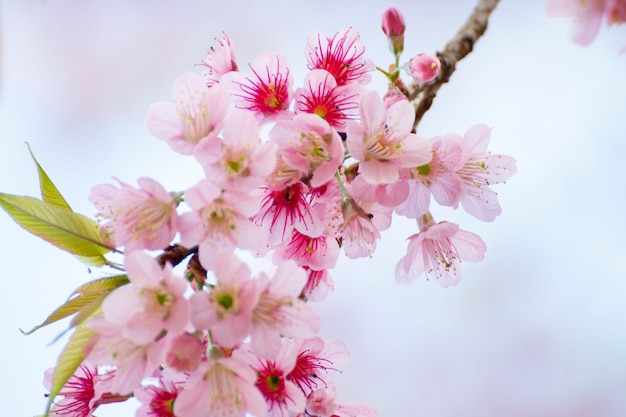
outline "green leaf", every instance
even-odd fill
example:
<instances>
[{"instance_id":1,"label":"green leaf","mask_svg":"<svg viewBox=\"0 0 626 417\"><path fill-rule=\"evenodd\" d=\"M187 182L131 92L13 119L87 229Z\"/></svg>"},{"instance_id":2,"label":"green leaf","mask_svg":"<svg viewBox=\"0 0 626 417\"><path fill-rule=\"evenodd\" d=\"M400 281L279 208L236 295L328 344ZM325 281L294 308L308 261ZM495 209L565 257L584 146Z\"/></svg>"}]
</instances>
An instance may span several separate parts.
<instances>
[{"instance_id":1,"label":"green leaf","mask_svg":"<svg viewBox=\"0 0 626 417\"><path fill-rule=\"evenodd\" d=\"M26 332L22 331L23 334L28 335L43 327L67 317L73 314L78 313L70 324L70 329L78 325L90 315L99 307L106 296L115 289L129 282L126 275L116 275L118 276L107 277L94 280L82 285L71 294L71 298L62 305L56 309L40 324Z\"/></svg>"},{"instance_id":2,"label":"green leaf","mask_svg":"<svg viewBox=\"0 0 626 417\"><path fill-rule=\"evenodd\" d=\"M36 166L38 172L41 194L43 200L54 205L71 210L71 208L60 192L51 180L38 162L33 153L27 141L26 144L32 159Z\"/></svg>"},{"instance_id":3,"label":"green leaf","mask_svg":"<svg viewBox=\"0 0 626 417\"><path fill-rule=\"evenodd\" d=\"M101 266L107 262L103 255L115 249L106 245L102 240L99 232L100 226L95 222L86 217L48 202L25 196L17 196L0 193L0 204L15 221L26 230L60 248L79 257L92 265Z\"/></svg>"},{"instance_id":4,"label":"green leaf","mask_svg":"<svg viewBox=\"0 0 626 417\"><path fill-rule=\"evenodd\" d=\"M89 341L96 333L92 330L87 328L87 321L78 326L58 358L54 372L51 390L46 407L45 414L47 416L53 403L53 400L83 361L84 357L89 353L86 349Z\"/></svg>"},{"instance_id":5,"label":"green leaf","mask_svg":"<svg viewBox=\"0 0 626 417\"><path fill-rule=\"evenodd\" d=\"M76 289L72 294L73 295L75 294L95 292L102 292L106 291L109 292L114 289L122 285L129 283L128 276L124 274L122 275L118 275L97 279L90 281Z\"/></svg>"}]
</instances>

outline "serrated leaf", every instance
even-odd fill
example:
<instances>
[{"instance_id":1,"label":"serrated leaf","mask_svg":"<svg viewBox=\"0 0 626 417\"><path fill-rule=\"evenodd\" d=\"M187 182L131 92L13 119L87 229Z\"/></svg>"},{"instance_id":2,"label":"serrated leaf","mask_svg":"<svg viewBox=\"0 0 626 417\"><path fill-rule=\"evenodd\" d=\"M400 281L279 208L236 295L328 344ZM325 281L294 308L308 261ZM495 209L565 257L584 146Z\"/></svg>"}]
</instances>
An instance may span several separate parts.
<instances>
[{"instance_id":1,"label":"serrated leaf","mask_svg":"<svg viewBox=\"0 0 626 417\"><path fill-rule=\"evenodd\" d=\"M115 249L109 247L102 241L99 231L100 225L86 217L50 203L25 196L17 196L0 193L0 204L15 221L26 230L60 248L82 258L103 260L98 266L107 262L103 255Z\"/></svg>"},{"instance_id":2,"label":"serrated leaf","mask_svg":"<svg viewBox=\"0 0 626 417\"><path fill-rule=\"evenodd\" d=\"M126 275L116 275L118 276L107 277L94 280L82 285L73 292L70 296L71 298L62 305L53 311L44 321L27 332L22 332L23 334L28 335L43 327L67 317L73 314L78 313L70 324L70 328L79 324L99 307L106 296L116 288L129 282Z\"/></svg>"},{"instance_id":3,"label":"serrated leaf","mask_svg":"<svg viewBox=\"0 0 626 417\"><path fill-rule=\"evenodd\" d=\"M84 350L90 338L96 334L95 331L87 328L87 322L84 322L78 326L58 358L52 381L52 385L45 411L45 415L48 415L54 399L69 379L80 365L88 352Z\"/></svg>"},{"instance_id":4,"label":"serrated leaf","mask_svg":"<svg viewBox=\"0 0 626 417\"><path fill-rule=\"evenodd\" d=\"M38 173L41 195L43 200L56 206L72 210L70 206L61 194L60 192L43 169L35 157L28 143L26 143L27 147L32 159L36 166Z\"/></svg>"}]
</instances>

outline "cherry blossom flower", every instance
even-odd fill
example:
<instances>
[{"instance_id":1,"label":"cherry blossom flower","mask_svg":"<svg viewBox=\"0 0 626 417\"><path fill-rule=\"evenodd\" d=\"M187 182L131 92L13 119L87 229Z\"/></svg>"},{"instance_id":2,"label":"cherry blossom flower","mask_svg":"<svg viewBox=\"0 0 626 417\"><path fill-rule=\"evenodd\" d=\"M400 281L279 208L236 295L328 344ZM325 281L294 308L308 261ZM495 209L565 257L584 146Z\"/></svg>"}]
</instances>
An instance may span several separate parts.
<instances>
[{"instance_id":1,"label":"cherry blossom flower","mask_svg":"<svg viewBox=\"0 0 626 417\"><path fill-rule=\"evenodd\" d=\"M351 187L361 200L372 203L376 202L381 205L387 207L396 207L405 201L409 194L409 184L407 178L401 178L395 182L387 184L380 184L374 185L365 181L363 177L359 175L350 183Z\"/></svg>"},{"instance_id":2,"label":"cherry blossom flower","mask_svg":"<svg viewBox=\"0 0 626 417\"><path fill-rule=\"evenodd\" d=\"M361 42L357 31L352 28L347 28L337 33L331 38L322 35L316 31L312 31L307 38L307 45L305 49L305 54L309 69L322 69L328 71L335 79L338 85L344 85L350 83L355 83L363 85L368 83L371 78L369 73L375 69L374 62L364 57L365 48Z\"/></svg>"},{"instance_id":3,"label":"cherry blossom flower","mask_svg":"<svg viewBox=\"0 0 626 417\"><path fill-rule=\"evenodd\" d=\"M207 269L212 269L218 250L233 250L237 248L256 251L262 249L265 243L265 238L261 230L249 219L260 209L260 199L253 195L235 190L222 190L207 178L185 192L185 200L194 211L182 214L180 220L181 244L187 247L199 246L199 255L202 266Z\"/></svg>"},{"instance_id":4,"label":"cherry blossom flower","mask_svg":"<svg viewBox=\"0 0 626 417\"><path fill-rule=\"evenodd\" d=\"M310 187L301 182L297 182L279 191L266 188L261 208L254 220L266 232L268 245L273 246L278 245L291 235L294 228L306 236L319 236L324 232L325 228L321 209L315 207L312 203L313 197L310 191Z\"/></svg>"},{"instance_id":5,"label":"cherry blossom flower","mask_svg":"<svg viewBox=\"0 0 626 417\"><path fill-rule=\"evenodd\" d=\"M256 416L264 416L266 408L264 398L255 385L257 374L252 368L249 358L237 349L230 356L217 359L210 359L200 365L198 369L191 374L185 386L180 392L174 404L174 412L177 417L210 417L214 416L229 417L244 417L247 412Z\"/></svg>"},{"instance_id":6,"label":"cherry blossom flower","mask_svg":"<svg viewBox=\"0 0 626 417\"><path fill-rule=\"evenodd\" d=\"M302 113L300 112L316 114L321 117L329 123L333 127L342 129L345 125L345 120L355 118L358 114L358 109L361 95L364 95L364 89L360 86L356 84L350 84L339 86L333 76L327 71L320 69L313 69L307 75L304 81L304 88L298 89L295 94L295 113Z\"/></svg>"},{"instance_id":7,"label":"cherry blossom flower","mask_svg":"<svg viewBox=\"0 0 626 417\"><path fill-rule=\"evenodd\" d=\"M466 212L483 221L493 221L502 211L495 192L491 189L490 185L501 183L509 179L516 171L516 160L508 155L492 154L487 149L490 138L491 128L485 125L477 125L468 129L462 142L464 146L464 164L456 172L463 182L465 186L460 202Z\"/></svg>"},{"instance_id":8,"label":"cherry blossom flower","mask_svg":"<svg viewBox=\"0 0 626 417\"><path fill-rule=\"evenodd\" d=\"M177 78L173 86L173 102L159 102L152 105L149 110L147 120L147 125L150 132L156 137L167 142L174 151L187 155L192 154L196 146L209 138L218 134L221 128L229 107L229 94L227 89L218 84L208 88L202 78L195 74L187 73Z\"/></svg>"},{"instance_id":9,"label":"cherry blossom flower","mask_svg":"<svg viewBox=\"0 0 626 417\"><path fill-rule=\"evenodd\" d=\"M217 47L211 47L207 56L200 65L204 66L208 69L203 73L203 77L206 83L209 87L219 82L222 76L229 72L238 70L236 62L235 51L234 46L230 38L224 34L220 40L216 39L218 43Z\"/></svg>"},{"instance_id":10,"label":"cherry blossom flower","mask_svg":"<svg viewBox=\"0 0 626 417\"><path fill-rule=\"evenodd\" d=\"M306 399L303 393L293 381L289 380L288 376L293 370L296 364L298 352L298 347L296 343L290 340L282 339L280 350L274 359L270 360L260 360L258 365L253 365L257 373L256 387L260 390L266 401L268 410L267 417L281 417L288 415L288 411L295 413L304 411L306 404Z\"/></svg>"},{"instance_id":11,"label":"cherry blossom flower","mask_svg":"<svg viewBox=\"0 0 626 417\"><path fill-rule=\"evenodd\" d=\"M264 123L290 115L287 112L293 96L292 86L293 82L285 56L280 53L266 51L257 56L254 62L250 67L254 76L248 76L240 72L231 72L222 77L221 84L227 86L231 91L236 107L251 111Z\"/></svg>"},{"instance_id":12,"label":"cherry blossom flower","mask_svg":"<svg viewBox=\"0 0 626 417\"><path fill-rule=\"evenodd\" d=\"M127 252L144 249L156 250L167 247L177 232L178 220L176 208L180 198L171 195L157 182L149 178L138 178L139 190L118 180L119 188L111 184L101 184L93 187L90 194L89 199L99 211L98 215L110 220L103 225L102 231L105 241L114 240L116 246L124 246Z\"/></svg>"},{"instance_id":13,"label":"cherry blossom flower","mask_svg":"<svg viewBox=\"0 0 626 417\"><path fill-rule=\"evenodd\" d=\"M328 386L315 389L307 398L307 403L306 408L307 416L322 417L329 417L333 416L334 412L337 408L336 397L336 390L333 384Z\"/></svg>"},{"instance_id":14,"label":"cherry blossom flower","mask_svg":"<svg viewBox=\"0 0 626 417\"><path fill-rule=\"evenodd\" d=\"M133 342L122 335L123 327L106 321L103 316L97 316L89 320L88 327L98 334L86 359L92 362L115 366L115 371L111 380L110 391L122 395L130 394L139 387L143 379L149 377L160 366L161 352L161 346L157 343L152 343L140 345Z\"/></svg>"},{"instance_id":15,"label":"cherry blossom flower","mask_svg":"<svg viewBox=\"0 0 626 417\"><path fill-rule=\"evenodd\" d=\"M437 57L429 54L421 53L410 59L408 66L410 74L418 81L423 83L428 82L436 78L439 72L441 65L441 63Z\"/></svg>"},{"instance_id":16,"label":"cherry blossom flower","mask_svg":"<svg viewBox=\"0 0 626 417\"><path fill-rule=\"evenodd\" d=\"M370 213L366 213L352 198L342 199L341 206L344 220L339 230L344 244L344 250L349 258L356 258L371 255L375 248L376 242L380 237L380 233L372 223L371 218L373 217Z\"/></svg>"},{"instance_id":17,"label":"cherry blossom flower","mask_svg":"<svg viewBox=\"0 0 626 417\"><path fill-rule=\"evenodd\" d=\"M319 319L308 304L298 298L307 281L306 272L293 261L289 260L280 264L271 281L262 273L257 279L261 292L259 300L252 312L253 328L251 332L251 346L254 353L259 357L268 359L275 358L281 348L281 337L312 337L319 327Z\"/></svg>"},{"instance_id":18,"label":"cherry blossom flower","mask_svg":"<svg viewBox=\"0 0 626 417\"><path fill-rule=\"evenodd\" d=\"M165 365L178 371L184 372L196 369L202 359L203 351L203 344L196 336L188 333L173 335L166 335L164 339L165 341L163 351L163 361Z\"/></svg>"},{"instance_id":19,"label":"cherry blossom flower","mask_svg":"<svg viewBox=\"0 0 626 417\"><path fill-rule=\"evenodd\" d=\"M344 159L344 150L341 139L336 131L323 119L312 114L302 113L296 115L290 120L279 121L270 132L270 139L278 145L282 159L286 165L299 172L299 177L308 177L309 184L313 187L318 187L331 180Z\"/></svg>"},{"instance_id":20,"label":"cherry blossom flower","mask_svg":"<svg viewBox=\"0 0 626 417\"><path fill-rule=\"evenodd\" d=\"M352 186L347 186L348 196L341 199L341 206L342 220L337 229L337 237L341 239L345 255L352 259L367 256L371 256L376 247L376 242L380 237L380 232L390 228L391 222L392 208L383 206L375 202L367 202L361 199Z\"/></svg>"},{"instance_id":21,"label":"cherry blossom flower","mask_svg":"<svg viewBox=\"0 0 626 417\"><path fill-rule=\"evenodd\" d=\"M104 318L110 323L120 327L120 335L138 345L142 345L150 343L163 331L178 333L182 332L189 322L191 309L183 294L187 288L187 281L174 275L169 263L162 269L155 259L140 250L126 254L125 267L130 283L116 289L108 295L102 304Z\"/></svg>"},{"instance_id":22,"label":"cherry blossom flower","mask_svg":"<svg viewBox=\"0 0 626 417\"><path fill-rule=\"evenodd\" d=\"M481 238L473 233L460 229L457 224L446 222L435 223L431 215L427 214L420 219L420 232L409 237L409 243L407 253L397 264L395 272L397 283L409 284L425 273L429 277L434 277L440 286L446 287L458 284L461 274L460 265L461 261L477 262L483 259L486 248L485 244Z\"/></svg>"},{"instance_id":23,"label":"cherry blossom flower","mask_svg":"<svg viewBox=\"0 0 626 417\"><path fill-rule=\"evenodd\" d=\"M314 270L306 268L308 280L302 292L306 299L314 302L323 300L327 296L328 292L334 290L334 282L328 270Z\"/></svg>"},{"instance_id":24,"label":"cherry blossom flower","mask_svg":"<svg viewBox=\"0 0 626 417\"><path fill-rule=\"evenodd\" d=\"M353 157L359 161L359 170L366 181L372 184L387 184L397 181L400 177L399 169L423 165L428 163L431 158L431 147L427 141L410 132L415 117L412 106L408 101L398 101L386 109L377 93L373 90L362 99L360 107L361 123L350 123L347 127L347 147Z\"/></svg>"},{"instance_id":25,"label":"cherry blossom flower","mask_svg":"<svg viewBox=\"0 0 626 417\"><path fill-rule=\"evenodd\" d=\"M273 172L276 161L276 145L272 143L262 143L259 134L259 127L254 116L243 110L236 109L228 115L222 131L223 138L213 137L197 147L196 154L197 160L203 165L207 178L211 178L211 181L225 189L246 190L253 190L263 184L267 176Z\"/></svg>"},{"instance_id":26,"label":"cherry blossom flower","mask_svg":"<svg viewBox=\"0 0 626 417\"><path fill-rule=\"evenodd\" d=\"M68 380L60 391L48 414L52 417L91 417L93 413L110 389L110 384L113 372L103 374L99 374L98 370L96 365L90 362L83 362ZM55 368L50 368L45 372L44 379L44 386L51 391L53 378Z\"/></svg>"},{"instance_id":27,"label":"cherry blossom flower","mask_svg":"<svg viewBox=\"0 0 626 417\"><path fill-rule=\"evenodd\" d=\"M399 214L411 218L419 218L429 210L431 194L439 204L446 206L453 206L457 204L463 194L463 181L456 170L461 168L464 162L464 149L461 138L457 135L446 135L441 137L436 137L429 140L432 150L432 160L426 164L412 168L403 172L408 178L409 194L406 200L398 205L394 210Z\"/></svg>"},{"instance_id":28,"label":"cherry blossom flower","mask_svg":"<svg viewBox=\"0 0 626 417\"><path fill-rule=\"evenodd\" d=\"M134 393L134 397L142 404L137 410L135 417L177 417L174 413L173 408L179 392L179 389L175 383L170 381L166 381L159 379L157 385L147 385L139 387Z\"/></svg>"},{"instance_id":29,"label":"cherry blossom flower","mask_svg":"<svg viewBox=\"0 0 626 417\"><path fill-rule=\"evenodd\" d=\"M334 238L323 234L316 237L312 237L301 233L294 229L290 240L286 240L279 246L275 248L274 257L274 262L278 263L285 260L292 259L300 266L304 266L316 270L320 270L332 268L336 265L339 256L340 250L338 243Z\"/></svg>"},{"instance_id":30,"label":"cherry blossom flower","mask_svg":"<svg viewBox=\"0 0 626 417\"><path fill-rule=\"evenodd\" d=\"M196 329L210 329L213 341L220 346L231 348L239 344L249 333L252 327L252 312L256 305L260 295L255 281L250 280L250 269L234 255L224 251L216 257L214 272L217 278L217 283L208 291L198 291L191 298L192 312L192 322Z\"/></svg>"},{"instance_id":31,"label":"cherry blossom flower","mask_svg":"<svg viewBox=\"0 0 626 417\"><path fill-rule=\"evenodd\" d=\"M349 357L349 353L343 343L339 341L325 341L318 337L307 339L296 339L295 341L298 347L298 353L294 367L287 376L287 380L294 382L301 390L307 396L319 387L328 386L330 382L326 376L329 370L339 370L347 361Z\"/></svg>"}]
</instances>

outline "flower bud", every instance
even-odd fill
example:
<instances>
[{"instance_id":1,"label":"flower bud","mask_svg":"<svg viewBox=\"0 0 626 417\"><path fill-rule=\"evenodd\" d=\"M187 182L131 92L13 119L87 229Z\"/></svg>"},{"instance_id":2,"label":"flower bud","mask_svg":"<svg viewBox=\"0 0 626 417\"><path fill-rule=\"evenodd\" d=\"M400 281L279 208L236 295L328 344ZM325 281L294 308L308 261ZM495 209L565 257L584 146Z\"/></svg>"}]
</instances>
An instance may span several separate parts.
<instances>
[{"instance_id":1,"label":"flower bud","mask_svg":"<svg viewBox=\"0 0 626 417\"><path fill-rule=\"evenodd\" d=\"M439 72L441 65L439 59L435 56L427 54L418 54L409 61L408 66L410 73L417 81L424 82L430 81L436 78Z\"/></svg>"},{"instance_id":2,"label":"flower bud","mask_svg":"<svg viewBox=\"0 0 626 417\"><path fill-rule=\"evenodd\" d=\"M400 101L408 101L408 98L406 96L398 87L392 86L387 92L383 98L383 103L386 110L387 110L394 104Z\"/></svg>"},{"instance_id":3,"label":"flower bud","mask_svg":"<svg viewBox=\"0 0 626 417\"><path fill-rule=\"evenodd\" d=\"M390 7L383 12L382 19L382 29L389 41L391 50L397 57L403 50L404 42L405 22L403 16L399 10L393 7Z\"/></svg>"},{"instance_id":4,"label":"flower bud","mask_svg":"<svg viewBox=\"0 0 626 417\"><path fill-rule=\"evenodd\" d=\"M169 366L179 371L191 371L198 367L202 356L202 344L195 336L185 333L177 335L168 340L168 342L164 354L165 363Z\"/></svg>"}]
</instances>

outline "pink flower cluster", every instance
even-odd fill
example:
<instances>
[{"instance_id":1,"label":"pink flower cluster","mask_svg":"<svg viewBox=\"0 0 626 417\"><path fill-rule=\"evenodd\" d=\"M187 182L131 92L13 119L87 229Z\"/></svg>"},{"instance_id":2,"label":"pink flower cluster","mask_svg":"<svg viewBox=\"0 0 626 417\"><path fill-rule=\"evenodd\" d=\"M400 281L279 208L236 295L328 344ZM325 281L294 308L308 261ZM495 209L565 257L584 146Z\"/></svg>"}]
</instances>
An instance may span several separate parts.
<instances>
[{"instance_id":1,"label":"pink flower cluster","mask_svg":"<svg viewBox=\"0 0 626 417\"><path fill-rule=\"evenodd\" d=\"M573 17L575 20L572 37L575 42L586 47L597 37L603 21L609 26L626 22L626 0L549 0L547 8L548 15L555 17Z\"/></svg>"},{"instance_id":2,"label":"pink flower cluster","mask_svg":"<svg viewBox=\"0 0 626 417\"><path fill-rule=\"evenodd\" d=\"M225 36L202 63L206 68L202 77L191 73L183 74L174 83L172 100L151 105L146 125L152 134L202 166L205 176L180 193L169 193L153 179L141 178L137 189L125 183L94 186L90 198L104 220L104 237L125 252L124 268L130 283L114 290L102 303L102 313L87 324L96 334L85 360L108 370L101 376L96 368L83 366L70 381L83 380L80 396L64 389L55 409L80 402L81 406L64 415L89 417L102 398L102 390L121 397L133 395L143 404L136 414L141 417L281 416L318 417L364 417L377 415L367 406L339 403L329 373L340 369L349 356L343 343L318 338L319 321L307 300L316 301L325 298L334 285L329 272L335 265L342 250L349 259L373 255L381 233L390 227L393 212L417 220L419 231L409 237L408 251L396 266L396 281L408 284L424 273L445 287L459 282L461 261L477 261L483 258L486 244L476 235L448 222L436 223L429 210L431 197L442 206L460 207L480 220L491 221L502 212L492 185L506 181L515 171L515 159L487 151L491 129L481 124L470 128L464 136L446 135L427 140L413 133L414 109L407 99L384 97L366 88L374 67L355 29L347 28L330 37L312 31L304 48L309 71L300 87L295 88L288 61L280 52L262 52L245 71L237 64L232 41ZM146 252L176 244L186 248L190 256L185 279L168 263L161 264ZM272 274L252 273L243 256L267 257L276 265Z\"/></svg>"}]
</instances>

